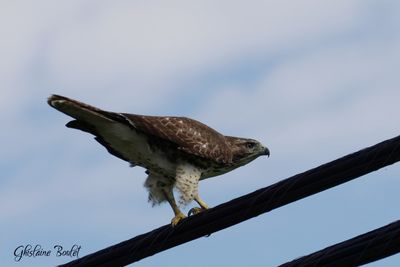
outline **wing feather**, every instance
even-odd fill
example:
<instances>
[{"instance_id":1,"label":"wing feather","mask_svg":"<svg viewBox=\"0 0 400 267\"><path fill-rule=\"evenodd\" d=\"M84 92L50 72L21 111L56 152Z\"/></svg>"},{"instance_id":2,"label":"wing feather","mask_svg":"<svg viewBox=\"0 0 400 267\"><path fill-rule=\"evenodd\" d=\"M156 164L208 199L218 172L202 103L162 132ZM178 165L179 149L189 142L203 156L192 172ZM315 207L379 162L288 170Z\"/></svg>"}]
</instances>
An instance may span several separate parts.
<instances>
[{"instance_id":1,"label":"wing feather","mask_svg":"<svg viewBox=\"0 0 400 267\"><path fill-rule=\"evenodd\" d=\"M185 152L221 163L227 164L232 162L232 152L226 141L224 136L208 126L198 121L184 117L147 116L123 113L123 114L132 126L143 132L174 143L178 145L178 148Z\"/></svg>"},{"instance_id":2,"label":"wing feather","mask_svg":"<svg viewBox=\"0 0 400 267\"><path fill-rule=\"evenodd\" d=\"M111 143L106 141L100 133L103 129L99 125L106 125L102 127L107 127L110 123L119 122L127 123L125 118L117 113L105 111L81 102L65 97L57 95L52 95L48 100L49 105L66 114L76 119L66 123L66 127L77 129L95 135L95 140L105 147L109 153L121 159L130 162L133 166L134 162L129 157L128 155L123 155L123 153L116 150Z\"/></svg>"}]
</instances>

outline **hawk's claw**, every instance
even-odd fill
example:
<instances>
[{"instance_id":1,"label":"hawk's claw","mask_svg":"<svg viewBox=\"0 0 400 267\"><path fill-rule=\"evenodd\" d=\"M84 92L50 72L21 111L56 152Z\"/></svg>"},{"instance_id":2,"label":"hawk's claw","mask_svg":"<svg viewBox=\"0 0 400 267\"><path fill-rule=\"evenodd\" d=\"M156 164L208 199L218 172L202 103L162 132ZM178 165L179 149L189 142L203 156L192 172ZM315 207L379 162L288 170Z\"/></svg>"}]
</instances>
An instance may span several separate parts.
<instances>
[{"instance_id":1,"label":"hawk's claw","mask_svg":"<svg viewBox=\"0 0 400 267\"><path fill-rule=\"evenodd\" d=\"M205 210L207 209L197 207L193 207L195 208L190 209L188 213L188 216L196 215L196 214L200 213Z\"/></svg>"},{"instance_id":2,"label":"hawk's claw","mask_svg":"<svg viewBox=\"0 0 400 267\"><path fill-rule=\"evenodd\" d=\"M182 213L179 213L175 215L175 217L171 220L171 224L173 228L174 227L183 219L187 217Z\"/></svg>"}]
</instances>

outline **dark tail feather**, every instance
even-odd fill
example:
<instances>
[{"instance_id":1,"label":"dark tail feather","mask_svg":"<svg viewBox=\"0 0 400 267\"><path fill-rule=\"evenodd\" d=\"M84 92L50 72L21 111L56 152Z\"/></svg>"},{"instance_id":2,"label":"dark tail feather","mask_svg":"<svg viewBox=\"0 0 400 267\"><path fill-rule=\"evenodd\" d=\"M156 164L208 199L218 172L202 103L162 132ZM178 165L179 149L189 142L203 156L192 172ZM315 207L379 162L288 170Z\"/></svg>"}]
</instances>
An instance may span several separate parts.
<instances>
[{"instance_id":1,"label":"dark tail feather","mask_svg":"<svg viewBox=\"0 0 400 267\"><path fill-rule=\"evenodd\" d=\"M95 135L96 135L96 132L95 127L83 121L77 120L72 120L66 124L66 127L76 129L81 130L88 133Z\"/></svg>"}]
</instances>

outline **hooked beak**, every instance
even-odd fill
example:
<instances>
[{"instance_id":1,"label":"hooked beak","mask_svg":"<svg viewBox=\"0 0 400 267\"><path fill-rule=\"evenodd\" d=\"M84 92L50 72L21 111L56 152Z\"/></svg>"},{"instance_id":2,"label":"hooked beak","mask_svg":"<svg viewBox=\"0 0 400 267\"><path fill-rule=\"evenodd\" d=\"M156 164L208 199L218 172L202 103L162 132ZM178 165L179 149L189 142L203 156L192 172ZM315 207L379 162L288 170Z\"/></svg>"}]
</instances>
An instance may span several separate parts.
<instances>
[{"instance_id":1,"label":"hooked beak","mask_svg":"<svg viewBox=\"0 0 400 267\"><path fill-rule=\"evenodd\" d=\"M263 155L267 155L269 157L270 156L270 152L268 148L266 146L262 154Z\"/></svg>"}]
</instances>

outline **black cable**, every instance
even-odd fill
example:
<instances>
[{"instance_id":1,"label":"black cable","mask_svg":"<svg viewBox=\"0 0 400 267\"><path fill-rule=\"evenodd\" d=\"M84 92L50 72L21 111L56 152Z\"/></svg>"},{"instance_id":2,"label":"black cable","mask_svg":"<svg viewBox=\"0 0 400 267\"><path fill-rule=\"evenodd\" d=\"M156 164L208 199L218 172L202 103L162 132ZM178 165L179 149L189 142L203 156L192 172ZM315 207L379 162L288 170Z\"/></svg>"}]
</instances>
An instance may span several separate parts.
<instances>
[{"instance_id":1,"label":"black cable","mask_svg":"<svg viewBox=\"0 0 400 267\"><path fill-rule=\"evenodd\" d=\"M326 248L322 250L281 265L278 267L315 267L319 266L330 267L339 266L343 267L358 266L372 262L392 255L400 252L400 221L396 221L388 225L364 234Z\"/></svg>"},{"instance_id":2,"label":"black cable","mask_svg":"<svg viewBox=\"0 0 400 267\"><path fill-rule=\"evenodd\" d=\"M73 267L88 266L108 267L124 266L173 247L213 233L300 199L349 181L394 163L400 160L400 135L368 148L366 148L315 168L288 178L270 186L240 197L183 220L174 229L168 224L150 232L137 236L131 239L98 251L94 253L60 266L61 267Z\"/></svg>"}]
</instances>

